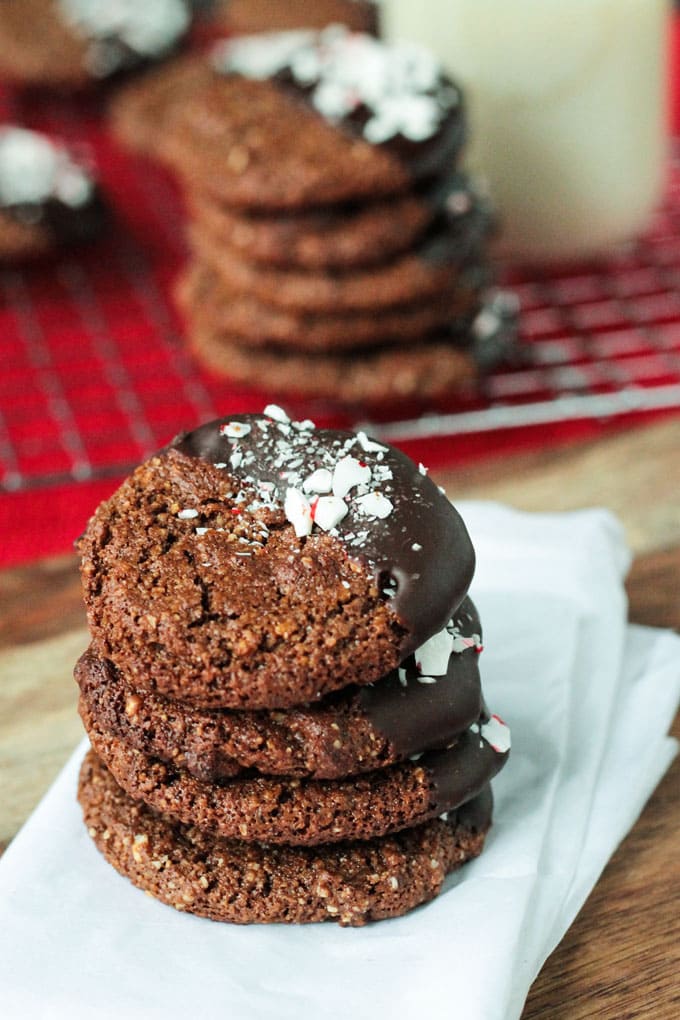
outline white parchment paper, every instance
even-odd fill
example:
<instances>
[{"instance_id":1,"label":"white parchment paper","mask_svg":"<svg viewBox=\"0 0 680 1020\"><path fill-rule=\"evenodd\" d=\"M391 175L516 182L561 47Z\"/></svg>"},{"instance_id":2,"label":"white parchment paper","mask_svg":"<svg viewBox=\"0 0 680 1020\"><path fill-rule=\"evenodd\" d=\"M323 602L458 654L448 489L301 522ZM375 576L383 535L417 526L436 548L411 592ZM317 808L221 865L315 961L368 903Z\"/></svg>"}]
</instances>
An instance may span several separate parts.
<instances>
[{"instance_id":1,"label":"white parchment paper","mask_svg":"<svg viewBox=\"0 0 680 1020\"><path fill-rule=\"evenodd\" d=\"M677 750L667 735L680 695L680 639L667 632L627 626L623 581L629 559L618 523L603 510L563 515L526 515L487 503L461 506L477 550L478 566L472 592L484 625L483 682L488 704L512 727L513 747L509 764L495 781L496 816L483 856L449 879L440 898L403 918L358 929L341 929L334 925L247 927L216 924L171 910L139 892L104 863L84 830L74 793L84 742L0 861L0 1007L5 1017L53 1020L144 1018L148 1020L270 1020L464 1017L468 1020L515 1020L520 1014L530 983L579 910L611 854L631 826Z\"/></svg>"}]
</instances>

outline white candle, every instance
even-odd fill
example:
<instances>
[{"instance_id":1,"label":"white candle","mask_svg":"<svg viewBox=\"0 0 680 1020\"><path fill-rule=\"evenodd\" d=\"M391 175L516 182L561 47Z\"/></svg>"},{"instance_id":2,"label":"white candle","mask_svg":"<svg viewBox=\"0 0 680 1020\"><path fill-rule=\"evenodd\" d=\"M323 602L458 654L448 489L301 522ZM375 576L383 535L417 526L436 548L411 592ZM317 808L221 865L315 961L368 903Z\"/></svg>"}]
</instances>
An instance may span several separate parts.
<instances>
[{"instance_id":1,"label":"white candle","mask_svg":"<svg viewBox=\"0 0 680 1020\"><path fill-rule=\"evenodd\" d=\"M593 254L640 232L662 188L665 150L665 38L668 8L666 0L384 0L382 26L388 39L411 38L429 46L466 90L472 127L468 163L487 177L503 223L502 251L518 257L541 259L570 258Z\"/></svg>"}]
</instances>

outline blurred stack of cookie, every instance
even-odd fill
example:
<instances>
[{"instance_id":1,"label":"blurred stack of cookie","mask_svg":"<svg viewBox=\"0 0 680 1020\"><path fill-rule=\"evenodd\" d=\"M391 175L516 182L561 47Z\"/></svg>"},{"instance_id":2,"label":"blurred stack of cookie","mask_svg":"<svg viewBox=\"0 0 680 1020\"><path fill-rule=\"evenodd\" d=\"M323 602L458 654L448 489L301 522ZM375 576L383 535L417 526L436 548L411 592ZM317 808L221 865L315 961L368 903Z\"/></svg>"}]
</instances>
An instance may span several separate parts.
<instances>
[{"instance_id":1,"label":"blurred stack of cookie","mask_svg":"<svg viewBox=\"0 0 680 1020\"><path fill-rule=\"evenodd\" d=\"M115 112L119 136L159 157L181 177L192 218L189 233L192 258L177 291L195 354L214 371L247 383L264 383L274 390L369 402L462 391L474 384L482 364L494 358L512 331L510 316L489 301L490 272L486 249L493 219L488 205L458 168L467 128L461 93L426 50L411 44L388 46L369 36L335 27L320 32L303 31L244 37L216 44L208 61L186 61L125 95Z\"/></svg>"},{"instance_id":2,"label":"blurred stack of cookie","mask_svg":"<svg viewBox=\"0 0 680 1020\"><path fill-rule=\"evenodd\" d=\"M262 415L242 415L207 423L142 464L93 516L80 543L84 591L93 644L77 665L81 715L93 746L82 767L79 796L90 835L110 863L142 889L181 910L236 923L333 921L353 925L400 914L438 894L446 873L480 853L492 817L489 781L507 761L510 731L483 705L478 666L482 628L467 593L475 561L470 539L458 514L434 483L401 452L374 442L362 433L317 430L311 421L291 421L279 407L269 406Z\"/></svg>"}]
</instances>

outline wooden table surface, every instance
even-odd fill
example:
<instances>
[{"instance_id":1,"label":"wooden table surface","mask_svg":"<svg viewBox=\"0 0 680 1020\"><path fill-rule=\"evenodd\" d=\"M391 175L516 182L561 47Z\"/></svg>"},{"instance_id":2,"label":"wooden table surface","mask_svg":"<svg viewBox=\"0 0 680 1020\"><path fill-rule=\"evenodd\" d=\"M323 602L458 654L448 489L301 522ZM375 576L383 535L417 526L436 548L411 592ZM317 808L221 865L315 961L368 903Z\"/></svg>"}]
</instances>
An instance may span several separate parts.
<instances>
[{"instance_id":1,"label":"wooden table surface","mask_svg":"<svg viewBox=\"0 0 680 1020\"><path fill-rule=\"evenodd\" d=\"M680 817L680 761L675 761L634 828L612 859L580 915L533 985L522 1020L626 1020L676 1020L680 1015L680 855L677 836ZM453 498L491 498L528 510L563 510L595 505L607 506L621 517L636 558L628 583L631 619L639 623L680 628L680 419L674 419L589 445L520 456L444 473L436 477ZM0 573L0 853L40 798L82 735L71 672L73 663L87 642L75 558L67 556ZM674 734L680 737L680 724L676 719Z\"/></svg>"}]
</instances>

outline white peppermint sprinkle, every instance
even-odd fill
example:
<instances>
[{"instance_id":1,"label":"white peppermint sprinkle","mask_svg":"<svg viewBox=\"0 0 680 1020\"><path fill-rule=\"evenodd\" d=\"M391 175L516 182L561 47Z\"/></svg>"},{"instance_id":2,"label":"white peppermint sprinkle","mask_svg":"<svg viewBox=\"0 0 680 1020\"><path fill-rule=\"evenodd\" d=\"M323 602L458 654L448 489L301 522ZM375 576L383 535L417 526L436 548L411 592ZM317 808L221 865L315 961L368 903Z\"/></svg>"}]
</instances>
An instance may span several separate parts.
<instances>
[{"instance_id":1,"label":"white peppermint sprinkle","mask_svg":"<svg viewBox=\"0 0 680 1020\"><path fill-rule=\"evenodd\" d=\"M234 470L239 468L243 460L243 453L238 450L234 450L229 459L231 465Z\"/></svg>"},{"instance_id":2,"label":"white peppermint sprinkle","mask_svg":"<svg viewBox=\"0 0 680 1020\"><path fill-rule=\"evenodd\" d=\"M290 418L280 406L273 404L268 404L264 409L264 414L268 417L273 419L281 423L285 423L286 424L290 422Z\"/></svg>"},{"instance_id":3,"label":"white peppermint sprinkle","mask_svg":"<svg viewBox=\"0 0 680 1020\"><path fill-rule=\"evenodd\" d=\"M251 430L251 426L246 423L232 421L221 426L219 431L222 436L239 439L248 435Z\"/></svg>"},{"instance_id":4,"label":"white peppermint sprinkle","mask_svg":"<svg viewBox=\"0 0 680 1020\"><path fill-rule=\"evenodd\" d=\"M419 463L418 466L419 473L425 477L428 473L428 468L427 468L421 463Z\"/></svg>"},{"instance_id":5,"label":"white peppermint sprinkle","mask_svg":"<svg viewBox=\"0 0 680 1020\"><path fill-rule=\"evenodd\" d=\"M215 461L214 466L219 469L223 469L227 467L227 466L226 462L216 462Z\"/></svg>"},{"instance_id":6,"label":"white peppermint sprinkle","mask_svg":"<svg viewBox=\"0 0 680 1020\"><path fill-rule=\"evenodd\" d=\"M437 683L437 679L435 677L419 675L417 678L418 682L424 684L433 684Z\"/></svg>"},{"instance_id":7,"label":"white peppermint sprinkle","mask_svg":"<svg viewBox=\"0 0 680 1020\"><path fill-rule=\"evenodd\" d=\"M397 876L389 876L389 884L392 890L396 891L399 887L399 882Z\"/></svg>"},{"instance_id":8,"label":"white peppermint sprinkle","mask_svg":"<svg viewBox=\"0 0 680 1020\"><path fill-rule=\"evenodd\" d=\"M408 685L407 676L406 670L398 666L398 676L400 684L404 687Z\"/></svg>"},{"instance_id":9,"label":"white peppermint sprinkle","mask_svg":"<svg viewBox=\"0 0 680 1020\"><path fill-rule=\"evenodd\" d=\"M290 487L286 492L284 504L284 511L287 519L294 527L296 537L304 537L312 534L313 522L310 503L300 490Z\"/></svg>"},{"instance_id":10,"label":"white peppermint sprinkle","mask_svg":"<svg viewBox=\"0 0 680 1020\"><path fill-rule=\"evenodd\" d=\"M308 493L325 494L332 491L333 481L333 476L330 470L322 468L314 471L303 482L303 490Z\"/></svg>"},{"instance_id":11,"label":"white peppermint sprinkle","mask_svg":"<svg viewBox=\"0 0 680 1020\"><path fill-rule=\"evenodd\" d=\"M334 496L320 496L311 503L313 521L324 531L329 531L335 527L347 514L349 509L344 500Z\"/></svg>"},{"instance_id":12,"label":"white peppermint sprinkle","mask_svg":"<svg viewBox=\"0 0 680 1020\"><path fill-rule=\"evenodd\" d=\"M492 715L489 721L482 724L481 729L481 735L492 747L498 753L505 753L510 750L511 744L510 729L498 715Z\"/></svg>"},{"instance_id":13,"label":"white peppermint sprinkle","mask_svg":"<svg viewBox=\"0 0 680 1020\"><path fill-rule=\"evenodd\" d=\"M421 551L423 546L419 543L415 542L411 545L411 549L416 552Z\"/></svg>"},{"instance_id":14,"label":"white peppermint sprinkle","mask_svg":"<svg viewBox=\"0 0 680 1020\"><path fill-rule=\"evenodd\" d=\"M351 586L349 582L345 580L344 579L341 583L344 588L349 589Z\"/></svg>"},{"instance_id":15,"label":"white peppermint sprinkle","mask_svg":"<svg viewBox=\"0 0 680 1020\"><path fill-rule=\"evenodd\" d=\"M393 509L393 503L385 496L379 492L375 491L361 496L356 499L355 504L360 513L366 516L383 519L389 516Z\"/></svg>"},{"instance_id":16,"label":"white peppermint sprinkle","mask_svg":"<svg viewBox=\"0 0 680 1020\"><path fill-rule=\"evenodd\" d=\"M300 421L296 421L292 423L294 428L300 431L306 431L315 429L315 423L309 419L305 419Z\"/></svg>"},{"instance_id":17,"label":"white peppermint sprinkle","mask_svg":"<svg viewBox=\"0 0 680 1020\"><path fill-rule=\"evenodd\" d=\"M178 518L182 520L187 520L196 518L199 514L198 510L190 508L180 510L178 514Z\"/></svg>"},{"instance_id":18,"label":"white peppermint sprinkle","mask_svg":"<svg viewBox=\"0 0 680 1020\"><path fill-rule=\"evenodd\" d=\"M481 636L475 633L469 637L462 635L457 627L453 627L449 632L452 639L452 651L456 653L461 653L471 648L475 648L481 651L482 647L481 642Z\"/></svg>"},{"instance_id":19,"label":"white peppermint sprinkle","mask_svg":"<svg viewBox=\"0 0 680 1020\"><path fill-rule=\"evenodd\" d=\"M195 531L196 535L201 536L205 535L209 529L206 527L199 527L195 529Z\"/></svg>"},{"instance_id":20,"label":"white peppermint sprinkle","mask_svg":"<svg viewBox=\"0 0 680 1020\"><path fill-rule=\"evenodd\" d=\"M54 196L70 207L82 206L91 196L93 188L92 182L84 170L75 164L65 149L41 134L21 128L6 126L0 128L0 205L39 204Z\"/></svg>"},{"instance_id":21,"label":"white peppermint sprinkle","mask_svg":"<svg viewBox=\"0 0 680 1020\"><path fill-rule=\"evenodd\" d=\"M449 660L452 651L453 637L445 628L431 637L416 651L415 656L417 667L420 673L437 676L444 676L447 672Z\"/></svg>"},{"instance_id":22,"label":"white peppermint sprinkle","mask_svg":"<svg viewBox=\"0 0 680 1020\"><path fill-rule=\"evenodd\" d=\"M347 456L339 460L333 473L332 486L333 495L343 498L349 493L352 488L361 484L370 482L371 476L371 469L368 465L364 464L352 456Z\"/></svg>"},{"instance_id":23,"label":"white peppermint sprinkle","mask_svg":"<svg viewBox=\"0 0 680 1020\"><path fill-rule=\"evenodd\" d=\"M366 452L387 452L388 448L368 438L365 432L359 431L357 434L358 441L362 449Z\"/></svg>"}]
</instances>

